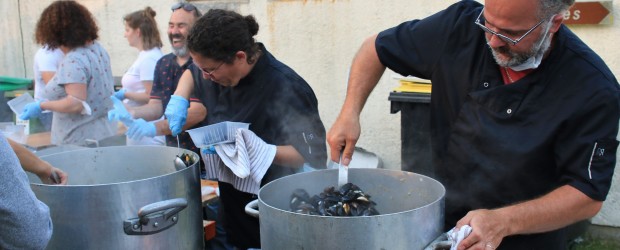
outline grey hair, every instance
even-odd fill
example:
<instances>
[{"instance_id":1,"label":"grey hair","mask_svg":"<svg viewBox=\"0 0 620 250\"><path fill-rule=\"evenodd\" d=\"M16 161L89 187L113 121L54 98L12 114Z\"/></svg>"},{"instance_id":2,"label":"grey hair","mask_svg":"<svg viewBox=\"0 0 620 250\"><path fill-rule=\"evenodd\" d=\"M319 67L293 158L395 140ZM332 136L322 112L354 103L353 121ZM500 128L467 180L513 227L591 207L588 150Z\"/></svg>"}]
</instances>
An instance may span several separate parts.
<instances>
[{"instance_id":1,"label":"grey hair","mask_svg":"<svg viewBox=\"0 0 620 250\"><path fill-rule=\"evenodd\" d=\"M539 7L539 19L545 19L558 14L562 14L566 11L574 4L575 0L540 0Z\"/></svg>"}]
</instances>

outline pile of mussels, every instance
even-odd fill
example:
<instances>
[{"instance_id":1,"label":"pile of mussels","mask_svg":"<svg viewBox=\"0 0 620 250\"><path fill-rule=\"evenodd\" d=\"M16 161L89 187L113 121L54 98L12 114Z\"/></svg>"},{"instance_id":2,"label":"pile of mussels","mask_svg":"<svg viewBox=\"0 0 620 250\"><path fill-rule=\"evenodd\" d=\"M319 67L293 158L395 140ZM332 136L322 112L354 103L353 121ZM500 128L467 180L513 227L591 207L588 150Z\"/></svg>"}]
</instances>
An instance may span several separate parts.
<instances>
[{"instance_id":1,"label":"pile of mussels","mask_svg":"<svg viewBox=\"0 0 620 250\"><path fill-rule=\"evenodd\" d=\"M338 190L333 187L328 187L321 193L312 197L303 189L296 189L291 196L290 207L292 212L311 215L332 216L370 216L379 214L375 207L376 203L370 200L370 196L366 194L357 186L351 183L347 183Z\"/></svg>"}]
</instances>

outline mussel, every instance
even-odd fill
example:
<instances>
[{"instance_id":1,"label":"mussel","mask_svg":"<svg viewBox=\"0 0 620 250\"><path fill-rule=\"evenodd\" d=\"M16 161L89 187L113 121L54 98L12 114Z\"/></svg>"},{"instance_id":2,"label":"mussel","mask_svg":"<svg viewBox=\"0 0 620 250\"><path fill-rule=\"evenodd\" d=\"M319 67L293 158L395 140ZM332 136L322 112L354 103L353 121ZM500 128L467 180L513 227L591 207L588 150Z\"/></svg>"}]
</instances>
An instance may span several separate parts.
<instances>
[{"instance_id":1,"label":"mussel","mask_svg":"<svg viewBox=\"0 0 620 250\"><path fill-rule=\"evenodd\" d=\"M358 186L351 183L347 183L338 189L332 186L324 189L322 193L311 197L304 189L297 189L293 191L290 201L290 211L305 214L327 216L370 216L379 214L375 207L376 203L370 200L370 195L365 194Z\"/></svg>"}]
</instances>

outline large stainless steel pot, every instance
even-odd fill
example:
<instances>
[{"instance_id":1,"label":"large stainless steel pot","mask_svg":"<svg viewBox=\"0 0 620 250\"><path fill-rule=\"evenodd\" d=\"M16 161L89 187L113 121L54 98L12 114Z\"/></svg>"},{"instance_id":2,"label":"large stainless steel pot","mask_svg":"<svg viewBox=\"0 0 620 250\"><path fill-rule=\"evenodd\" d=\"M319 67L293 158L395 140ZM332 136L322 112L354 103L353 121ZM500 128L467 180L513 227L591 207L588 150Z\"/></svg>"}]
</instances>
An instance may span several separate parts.
<instances>
[{"instance_id":1,"label":"large stainless steel pot","mask_svg":"<svg viewBox=\"0 0 620 250\"><path fill-rule=\"evenodd\" d=\"M36 176L30 174L31 187L38 198L50 207L53 224L53 234L47 249L203 249L202 209L200 187L198 156L191 151L183 150L194 158L194 164L184 169L176 170L173 163L174 158L179 151L178 148L154 146L120 146L77 150L48 155L40 157L69 174L69 186L54 186L41 184Z\"/></svg>"},{"instance_id":2,"label":"large stainless steel pot","mask_svg":"<svg viewBox=\"0 0 620 250\"><path fill-rule=\"evenodd\" d=\"M358 169L350 168L349 173L349 181L357 185L377 203L376 208L382 215L361 217L335 217L307 215L289 212L290 197L294 189L303 188L311 195L319 194L325 187L337 185L337 170L323 170L291 175L272 181L260 189L257 201L252 202L246 206L246 213L253 215L259 215L262 249L272 250L283 249L422 249L442 233L444 214L444 200L445 190L442 184L431 178L409 172L380 169ZM258 202L258 211L251 208Z\"/></svg>"}]
</instances>

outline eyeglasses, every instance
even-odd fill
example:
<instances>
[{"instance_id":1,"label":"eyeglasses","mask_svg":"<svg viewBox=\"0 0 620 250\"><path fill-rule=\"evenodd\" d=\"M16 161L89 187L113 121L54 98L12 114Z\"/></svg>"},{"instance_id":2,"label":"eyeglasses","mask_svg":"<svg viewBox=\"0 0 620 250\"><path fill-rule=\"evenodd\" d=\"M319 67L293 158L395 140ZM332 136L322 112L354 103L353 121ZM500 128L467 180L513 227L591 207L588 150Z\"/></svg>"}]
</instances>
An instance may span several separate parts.
<instances>
[{"instance_id":1,"label":"eyeglasses","mask_svg":"<svg viewBox=\"0 0 620 250\"><path fill-rule=\"evenodd\" d=\"M198 67L198 65L194 64L195 65L199 68L202 72L203 73L209 76L209 77L213 77L213 73L219 69L224 63L225 62L221 62L219 65L212 70L210 71L208 71L202 68Z\"/></svg>"},{"instance_id":2,"label":"eyeglasses","mask_svg":"<svg viewBox=\"0 0 620 250\"><path fill-rule=\"evenodd\" d=\"M179 2L171 6L171 10L174 11L179 9L182 8L187 11L190 12L198 9L197 8L197 7L192 4L183 2Z\"/></svg>"},{"instance_id":3,"label":"eyeglasses","mask_svg":"<svg viewBox=\"0 0 620 250\"><path fill-rule=\"evenodd\" d=\"M542 20L535 25L524 34L522 36L515 40L505 35L496 32L492 30L485 26L485 22L483 14L484 9L484 7L478 17L474 23L480 27L480 28L486 32L498 37L504 41L508 43L510 43L514 46L528 35L545 21L545 19ZM481 23L481 19L482 17L482 21Z\"/></svg>"}]
</instances>

